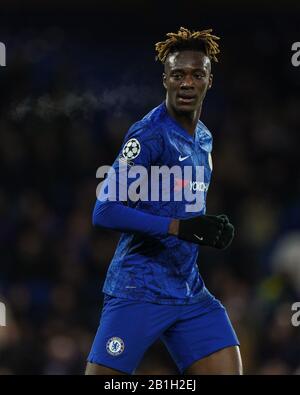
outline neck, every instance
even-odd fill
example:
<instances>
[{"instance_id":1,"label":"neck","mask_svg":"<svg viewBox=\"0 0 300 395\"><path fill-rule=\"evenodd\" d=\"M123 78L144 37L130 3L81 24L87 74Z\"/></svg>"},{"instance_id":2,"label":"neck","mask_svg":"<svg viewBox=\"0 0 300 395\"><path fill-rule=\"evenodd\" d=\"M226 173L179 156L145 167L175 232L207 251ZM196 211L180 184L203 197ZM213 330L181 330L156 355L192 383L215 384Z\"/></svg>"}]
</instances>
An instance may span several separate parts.
<instances>
[{"instance_id":1,"label":"neck","mask_svg":"<svg viewBox=\"0 0 300 395\"><path fill-rule=\"evenodd\" d=\"M176 120L176 122L192 136L193 136L197 125L197 123L200 118L202 107L202 102L200 107L196 110L191 112L177 112L170 104L167 99L166 104L166 105L169 115Z\"/></svg>"}]
</instances>

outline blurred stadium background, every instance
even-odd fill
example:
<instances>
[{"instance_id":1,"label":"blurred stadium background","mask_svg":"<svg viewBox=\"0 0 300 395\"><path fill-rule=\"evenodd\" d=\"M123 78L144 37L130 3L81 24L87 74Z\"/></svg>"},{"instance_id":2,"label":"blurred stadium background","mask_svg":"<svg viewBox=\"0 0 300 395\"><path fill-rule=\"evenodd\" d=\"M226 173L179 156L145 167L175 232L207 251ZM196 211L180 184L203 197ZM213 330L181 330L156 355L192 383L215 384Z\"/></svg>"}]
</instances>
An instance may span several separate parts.
<instances>
[{"instance_id":1,"label":"blurred stadium background","mask_svg":"<svg viewBox=\"0 0 300 395\"><path fill-rule=\"evenodd\" d=\"M0 328L0 374L81 374L98 324L102 300L101 289L107 268L119 237L117 233L92 229L91 214L95 202L96 170L100 165L112 163L128 127L165 98L161 80L162 66L154 61L154 43L162 39L165 33L184 26L196 29L212 27L222 39L220 62L214 66L214 87L209 93L204 106L203 119L214 135L214 173L208 197L208 210L213 213L228 213L236 227L236 238L231 248L224 253L203 249L199 259L200 270L208 287L226 306L241 341L245 372L249 374L300 374L300 328L291 326L291 304L300 300L300 192L299 187L300 69L291 65L291 44L299 40L300 9L296 2L236 3L188 1L184 4L129 1L100 2L70 1L36 2L1 1L0 40L7 46L7 67L0 67L0 174L0 301L6 302L8 326ZM175 374L175 367L163 346L158 341L146 355L136 374Z\"/></svg>"}]
</instances>

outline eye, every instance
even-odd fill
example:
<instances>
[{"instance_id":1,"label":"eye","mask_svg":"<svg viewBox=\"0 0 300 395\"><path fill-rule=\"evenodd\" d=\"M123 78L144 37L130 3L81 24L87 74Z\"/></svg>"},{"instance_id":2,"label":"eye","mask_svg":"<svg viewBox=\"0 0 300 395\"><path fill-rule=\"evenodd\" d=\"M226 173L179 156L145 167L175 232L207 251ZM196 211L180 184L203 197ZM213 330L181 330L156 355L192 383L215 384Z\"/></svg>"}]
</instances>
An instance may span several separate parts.
<instances>
[{"instance_id":1,"label":"eye","mask_svg":"<svg viewBox=\"0 0 300 395\"><path fill-rule=\"evenodd\" d=\"M205 77L206 76L202 73L195 73L194 75L196 79L201 79Z\"/></svg>"},{"instance_id":2,"label":"eye","mask_svg":"<svg viewBox=\"0 0 300 395\"><path fill-rule=\"evenodd\" d=\"M174 73L173 75L172 73L172 77L176 80L180 80L182 78L182 74L178 73Z\"/></svg>"}]
</instances>

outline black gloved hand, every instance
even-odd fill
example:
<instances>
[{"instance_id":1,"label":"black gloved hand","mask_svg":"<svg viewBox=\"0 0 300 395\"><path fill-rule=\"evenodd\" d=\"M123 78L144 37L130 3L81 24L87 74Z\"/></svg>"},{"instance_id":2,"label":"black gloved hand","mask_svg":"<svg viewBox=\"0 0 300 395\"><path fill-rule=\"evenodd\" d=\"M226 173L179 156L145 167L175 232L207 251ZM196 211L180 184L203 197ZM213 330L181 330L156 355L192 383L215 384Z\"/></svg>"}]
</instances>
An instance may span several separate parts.
<instances>
[{"instance_id":1,"label":"black gloved hand","mask_svg":"<svg viewBox=\"0 0 300 395\"><path fill-rule=\"evenodd\" d=\"M228 218L226 215L223 214L218 216L224 218L225 222L225 225L220 240L216 243L215 247L219 249L226 249L231 243L234 237L234 226L230 223Z\"/></svg>"},{"instance_id":2,"label":"black gloved hand","mask_svg":"<svg viewBox=\"0 0 300 395\"><path fill-rule=\"evenodd\" d=\"M185 220L180 220L179 223L178 238L195 243L201 245L214 247L219 249L223 249L227 247L231 242L233 238L234 233L234 229L233 225L229 223L228 217L225 215L220 215L216 216L210 215L204 215Z\"/></svg>"}]
</instances>

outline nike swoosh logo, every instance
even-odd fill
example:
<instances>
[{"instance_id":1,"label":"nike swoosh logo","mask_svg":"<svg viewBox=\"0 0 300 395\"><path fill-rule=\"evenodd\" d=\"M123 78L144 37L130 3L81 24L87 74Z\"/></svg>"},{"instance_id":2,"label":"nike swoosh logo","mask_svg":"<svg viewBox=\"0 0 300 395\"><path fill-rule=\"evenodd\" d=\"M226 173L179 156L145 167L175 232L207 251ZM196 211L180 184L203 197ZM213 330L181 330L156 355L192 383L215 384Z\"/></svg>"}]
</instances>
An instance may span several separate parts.
<instances>
[{"instance_id":1,"label":"nike swoosh logo","mask_svg":"<svg viewBox=\"0 0 300 395\"><path fill-rule=\"evenodd\" d=\"M201 241L203 241L203 237L200 237L195 234L193 234L195 237Z\"/></svg>"},{"instance_id":2,"label":"nike swoosh logo","mask_svg":"<svg viewBox=\"0 0 300 395\"><path fill-rule=\"evenodd\" d=\"M179 159L180 162L188 158L189 157L191 156L189 155L184 157L183 158L180 154Z\"/></svg>"}]
</instances>

